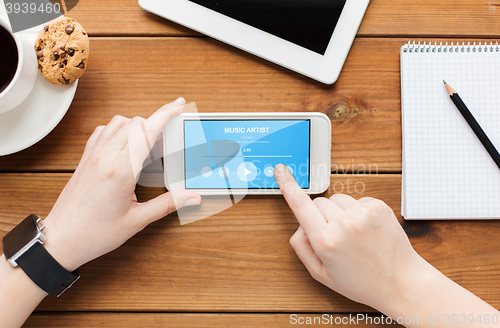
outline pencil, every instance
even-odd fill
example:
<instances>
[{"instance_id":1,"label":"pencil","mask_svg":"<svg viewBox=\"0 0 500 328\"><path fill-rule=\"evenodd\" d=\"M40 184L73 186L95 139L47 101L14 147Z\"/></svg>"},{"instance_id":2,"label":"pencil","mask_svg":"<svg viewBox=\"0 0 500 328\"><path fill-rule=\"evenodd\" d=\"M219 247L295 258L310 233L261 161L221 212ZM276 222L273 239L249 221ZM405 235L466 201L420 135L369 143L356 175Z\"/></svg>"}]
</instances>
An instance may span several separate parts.
<instances>
[{"instance_id":1,"label":"pencil","mask_svg":"<svg viewBox=\"0 0 500 328\"><path fill-rule=\"evenodd\" d=\"M488 152L499 168L500 168L500 155L497 150L481 127L460 97L456 91L443 80L443 82L451 99L455 105L476 135Z\"/></svg>"}]
</instances>

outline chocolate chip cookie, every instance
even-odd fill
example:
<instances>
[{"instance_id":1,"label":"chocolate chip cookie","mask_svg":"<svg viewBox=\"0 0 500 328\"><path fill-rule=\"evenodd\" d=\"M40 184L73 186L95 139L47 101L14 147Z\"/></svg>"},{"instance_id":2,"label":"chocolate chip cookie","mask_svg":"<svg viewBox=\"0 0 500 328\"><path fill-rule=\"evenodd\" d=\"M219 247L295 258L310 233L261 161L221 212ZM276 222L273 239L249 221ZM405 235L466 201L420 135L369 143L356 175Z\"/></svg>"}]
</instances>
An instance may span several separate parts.
<instances>
[{"instance_id":1,"label":"chocolate chip cookie","mask_svg":"<svg viewBox=\"0 0 500 328\"><path fill-rule=\"evenodd\" d=\"M73 83L83 75L87 66L89 51L89 39L87 33L77 21L68 17L59 17L46 25L39 33L35 43L35 50L37 54L38 62L38 67L43 77L49 82L56 85L65 85Z\"/></svg>"}]
</instances>

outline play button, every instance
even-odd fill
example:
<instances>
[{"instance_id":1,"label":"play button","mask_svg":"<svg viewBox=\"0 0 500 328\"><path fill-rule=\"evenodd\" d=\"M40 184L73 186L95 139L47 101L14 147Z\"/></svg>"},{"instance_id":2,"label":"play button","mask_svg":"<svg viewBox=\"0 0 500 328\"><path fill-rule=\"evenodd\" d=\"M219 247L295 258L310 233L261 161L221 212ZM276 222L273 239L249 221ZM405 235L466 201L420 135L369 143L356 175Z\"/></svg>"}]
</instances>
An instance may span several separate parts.
<instances>
[{"instance_id":1,"label":"play button","mask_svg":"<svg viewBox=\"0 0 500 328\"><path fill-rule=\"evenodd\" d=\"M249 182L250 181L254 180L257 175L257 169L255 165L253 163L249 162L243 162L238 166L237 173L239 178L243 181Z\"/></svg>"}]
</instances>

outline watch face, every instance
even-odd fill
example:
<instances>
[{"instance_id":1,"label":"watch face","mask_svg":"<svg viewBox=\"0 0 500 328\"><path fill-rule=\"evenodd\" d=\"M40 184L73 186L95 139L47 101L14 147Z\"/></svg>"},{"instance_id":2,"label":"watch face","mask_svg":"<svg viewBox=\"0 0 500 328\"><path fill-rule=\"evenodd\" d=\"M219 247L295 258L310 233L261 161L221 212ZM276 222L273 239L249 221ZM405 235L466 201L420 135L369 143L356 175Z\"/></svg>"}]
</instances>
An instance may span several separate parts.
<instances>
[{"instance_id":1,"label":"watch face","mask_svg":"<svg viewBox=\"0 0 500 328\"><path fill-rule=\"evenodd\" d=\"M39 233L36 223L37 217L32 214L24 220L7 234L2 240L2 245L4 253L7 259L12 257L27 244L37 237Z\"/></svg>"}]
</instances>

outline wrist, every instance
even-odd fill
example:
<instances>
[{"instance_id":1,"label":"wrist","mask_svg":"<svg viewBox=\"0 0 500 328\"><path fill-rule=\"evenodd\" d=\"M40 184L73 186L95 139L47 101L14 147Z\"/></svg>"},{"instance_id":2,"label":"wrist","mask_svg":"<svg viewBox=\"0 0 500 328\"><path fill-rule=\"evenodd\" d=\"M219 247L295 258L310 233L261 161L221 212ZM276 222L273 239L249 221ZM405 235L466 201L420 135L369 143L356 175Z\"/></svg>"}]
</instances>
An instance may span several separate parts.
<instances>
[{"instance_id":1,"label":"wrist","mask_svg":"<svg viewBox=\"0 0 500 328\"><path fill-rule=\"evenodd\" d=\"M24 272L21 268L17 267L13 267L7 260L3 253L0 257L0 290L4 292L15 288L21 291L26 292L31 290L38 294L42 298L48 295L47 293L40 289Z\"/></svg>"},{"instance_id":2,"label":"wrist","mask_svg":"<svg viewBox=\"0 0 500 328\"><path fill-rule=\"evenodd\" d=\"M425 287L434 285L432 282L436 280L439 272L431 265L415 252L410 260L402 261L402 267L395 276L394 282L387 302L376 308L380 311L394 318L407 316L417 311L421 306L420 302L427 300Z\"/></svg>"},{"instance_id":3,"label":"wrist","mask_svg":"<svg viewBox=\"0 0 500 328\"><path fill-rule=\"evenodd\" d=\"M25 273L20 267L14 267L6 260L5 255L0 255L0 309L0 325L3 327L21 327L26 319L36 307L48 294L36 285Z\"/></svg>"},{"instance_id":4,"label":"wrist","mask_svg":"<svg viewBox=\"0 0 500 328\"><path fill-rule=\"evenodd\" d=\"M72 272L79 268L84 263L79 263L77 255L78 253L72 244L68 239L64 232L64 227L55 223L57 221L50 214L44 221L45 230L44 231L46 238L44 245L46 249L57 262L68 271Z\"/></svg>"}]
</instances>

